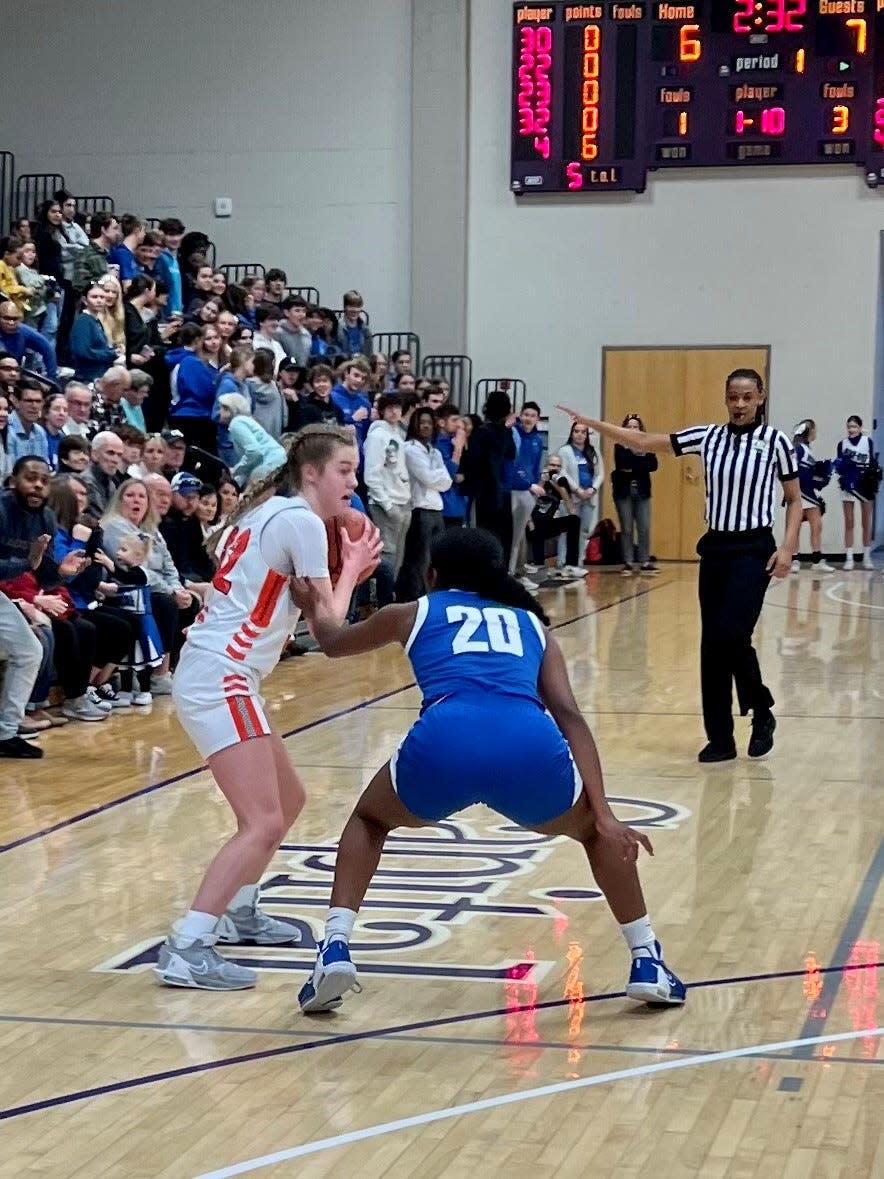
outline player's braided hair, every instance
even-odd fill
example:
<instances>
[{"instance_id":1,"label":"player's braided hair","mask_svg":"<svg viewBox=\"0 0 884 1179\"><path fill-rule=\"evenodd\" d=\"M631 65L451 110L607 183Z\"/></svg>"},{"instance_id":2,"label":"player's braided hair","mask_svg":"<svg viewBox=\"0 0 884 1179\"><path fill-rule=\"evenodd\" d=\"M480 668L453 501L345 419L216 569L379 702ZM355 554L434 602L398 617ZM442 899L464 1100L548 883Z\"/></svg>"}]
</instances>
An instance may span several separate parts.
<instances>
[{"instance_id":1,"label":"player's braided hair","mask_svg":"<svg viewBox=\"0 0 884 1179\"><path fill-rule=\"evenodd\" d=\"M549 625L548 616L525 588L508 573L502 545L495 535L483 529L465 528L446 530L435 537L430 546L430 564L436 574L436 589L458 589L474 593L503 605L518 607L536 615L544 624Z\"/></svg>"},{"instance_id":2,"label":"player's braided hair","mask_svg":"<svg viewBox=\"0 0 884 1179\"><path fill-rule=\"evenodd\" d=\"M287 459L285 463L249 487L228 519L224 528L210 535L206 542L206 548L214 557L221 537L247 513L275 494L290 495L300 490L303 468L310 465L322 468L333 457L335 450L342 446L350 448L355 446L353 434L339 427L320 424L313 424L305 427L293 436L287 444Z\"/></svg>"}]
</instances>

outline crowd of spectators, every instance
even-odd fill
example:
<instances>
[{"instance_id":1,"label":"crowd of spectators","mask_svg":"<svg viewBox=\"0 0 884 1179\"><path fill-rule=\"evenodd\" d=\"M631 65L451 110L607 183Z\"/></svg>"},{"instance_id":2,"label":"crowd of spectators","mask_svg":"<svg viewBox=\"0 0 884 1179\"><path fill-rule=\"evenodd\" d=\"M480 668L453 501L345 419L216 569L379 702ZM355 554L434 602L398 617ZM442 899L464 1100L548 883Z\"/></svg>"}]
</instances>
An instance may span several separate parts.
<instances>
[{"instance_id":1,"label":"crowd of spectators","mask_svg":"<svg viewBox=\"0 0 884 1179\"><path fill-rule=\"evenodd\" d=\"M243 489L283 463L287 436L312 423L334 423L351 431L361 454L357 505L370 514L382 534L384 561L354 607L416 598L425 592L429 542L437 531L472 521L496 533L528 588L536 589L550 540L564 580L582 576L582 546L593 526L603 473L600 455L577 427L565 447L545 461L539 404L527 402L516 415L506 390L492 391L481 418L452 404L447 381L417 377L410 352L376 353L359 291L345 292L340 316L287 291L287 275L278 267L234 285L207 263L208 237L169 217L154 231L134 215L78 217L74 198L63 191L42 205L34 222L20 220L0 243L0 660L8 661L4 701L0 706L0 756L37 757L43 752L27 738L67 722L104 722L113 711L138 708L169 692L183 633L209 594L215 566L209 552ZM10 657L4 622L10 603L31 637L18 643L40 659L26 693ZM59 707L50 708L50 690L64 697Z\"/></svg>"}]
</instances>

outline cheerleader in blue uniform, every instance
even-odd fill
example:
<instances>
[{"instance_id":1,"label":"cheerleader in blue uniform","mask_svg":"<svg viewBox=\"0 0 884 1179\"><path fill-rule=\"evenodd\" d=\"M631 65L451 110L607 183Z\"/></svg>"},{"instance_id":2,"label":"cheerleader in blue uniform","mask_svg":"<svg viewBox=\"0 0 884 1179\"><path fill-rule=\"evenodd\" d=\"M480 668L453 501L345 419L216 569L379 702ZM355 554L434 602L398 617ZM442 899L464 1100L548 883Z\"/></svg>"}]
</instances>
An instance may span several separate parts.
<instances>
[{"instance_id":1,"label":"cheerleader in blue uniform","mask_svg":"<svg viewBox=\"0 0 884 1179\"><path fill-rule=\"evenodd\" d=\"M852 414L847 420L847 437L838 442L834 467L838 475L844 516L845 555L844 570L854 570L854 504L858 502L861 508L862 540L863 548L862 569L874 570L871 554L873 504L881 478L881 471L871 438L862 432L862 418Z\"/></svg>"},{"instance_id":2,"label":"cheerleader in blue uniform","mask_svg":"<svg viewBox=\"0 0 884 1179\"><path fill-rule=\"evenodd\" d=\"M816 461L810 445L816 440L816 423L811 419L805 419L796 425L793 434L793 443L798 463L798 474L803 512L802 521L809 524L811 540L813 571L819 573L832 573L835 569L824 560L821 551L822 517L825 510L825 503L820 493L831 478L831 463ZM801 567L797 556L792 563L792 573L798 573Z\"/></svg>"},{"instance_id":3,"label":"cheerleader in blue uniform","mask_svg":"<svg viewBox=\"0 0 884 1179\"><path fill-rule=\"evenodd\" d=\"M424 698L420 716L360 798L339 842L329 916L313 973L298 995L303 1012L327 1011L339 1006L345 993L358 987L348 941L391 828L430 826L475 803L484 803L517 824L550 836L569 835L584 846L594 876L617 920L633 957L626 996L643 1003L682 1004L687 988L666 966L647 913L636 865L640 845L652 854L649 838L617 820L606 799L596 745L573 696L562 651L544 624L548 620L526 590L507 573L506 557L498 538L480 529L447 530L432 540L428 583L432 592L415 602L387 606L365 622L341 628L306 579L293 579L292 595L304 612L322 649L332 657L353 655L397 642L405 648Z\"/></svg>"}]
</instances>

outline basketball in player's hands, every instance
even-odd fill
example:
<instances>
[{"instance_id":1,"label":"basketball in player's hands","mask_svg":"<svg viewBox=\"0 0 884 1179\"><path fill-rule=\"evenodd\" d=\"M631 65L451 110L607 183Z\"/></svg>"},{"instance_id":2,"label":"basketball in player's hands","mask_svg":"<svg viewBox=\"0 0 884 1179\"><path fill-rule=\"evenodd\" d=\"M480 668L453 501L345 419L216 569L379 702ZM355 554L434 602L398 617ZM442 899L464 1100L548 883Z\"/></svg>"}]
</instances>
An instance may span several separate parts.
<instances>
[{"instance_id":1,"label":"basketball in player's hands","mask_svg":"<svg viewBox=\"0 0 884 1179\"><path fill-rule=\"evenodd\" d=\"M373 530L374 526L368 516L352 508L348 508L341 514L327 521L326 526L328 541L328 565L330 578L334 586L337 582L343 569L343 554L341 530L345 529L351 541L358 541L368 530ZM379 562L379 558L372 561L361 571L356 583L360 585L372 576Z\"/></svg>"}]
</instances>

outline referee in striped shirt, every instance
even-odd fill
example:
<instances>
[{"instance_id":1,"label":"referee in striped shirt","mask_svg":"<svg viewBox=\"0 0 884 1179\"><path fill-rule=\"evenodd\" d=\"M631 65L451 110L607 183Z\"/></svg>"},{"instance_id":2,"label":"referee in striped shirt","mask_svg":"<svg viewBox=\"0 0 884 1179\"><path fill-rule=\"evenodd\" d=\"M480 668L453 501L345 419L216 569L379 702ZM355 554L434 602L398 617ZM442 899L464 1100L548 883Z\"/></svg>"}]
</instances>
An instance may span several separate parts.
<instances>
[{"instance_id":1,"label":"referee in striped shirt","mask_svg":"<svg viewBox=\"0 0 884 1179\"><path fill-rule=\"evenodd\" d=\"M762 379L754 370L738 369L727 377L725 398L729 419L726 425L695 426L669 435L640 433L579 415L561 406L564 412L617 443L637 451L699 455L704 465L707 531L696 546L700 556L699 595L702 628L701 651L701 683L704 723L708 742L697 758L702 763L722 762L736 758L732 709L732 681L736 686L741 715L753 714L748 756L761 757L773 748L773 697L763 681L751 638L771 576L781 578L788 574L797 548L802 512L795 452L787 435L763 423L765 395ZM787 505L785 537L778 548L772 530L776 500L783 494Z\"/></svg>"}]
</instances>

